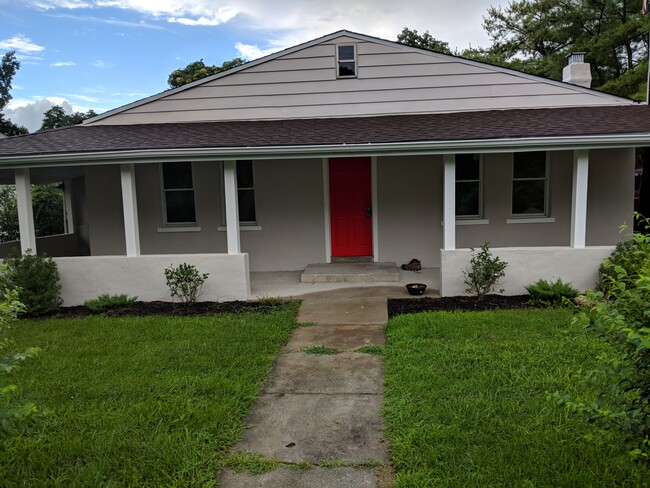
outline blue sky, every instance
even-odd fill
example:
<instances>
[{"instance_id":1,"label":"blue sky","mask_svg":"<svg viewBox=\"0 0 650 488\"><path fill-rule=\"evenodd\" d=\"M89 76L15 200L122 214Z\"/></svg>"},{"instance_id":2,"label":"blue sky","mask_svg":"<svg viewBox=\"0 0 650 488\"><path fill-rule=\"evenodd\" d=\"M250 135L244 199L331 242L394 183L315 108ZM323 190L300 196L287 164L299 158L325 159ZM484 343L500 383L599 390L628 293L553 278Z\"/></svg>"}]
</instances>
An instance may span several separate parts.
<instances>
[{"instance_id":1,"label":"blue sky","mask_svg":"<svg viewBox=\"0 0 650 488\"><path fill-rule=\"evenodd\" d=\"M360 0L354 3L347 0L230 0L0 0L0 54L14 49L22 66L13 80L12 101L4 112L9 118L33 131L39 128L43 112L57 102L68 111L93 109L101 112L165 90L167 77L171 71L201 58L208 64L218 64L238 56L251 59L342 29L347 29L393 40L404 26L430 31L434 37L449 42L452 49L489 44L481 26L482 18L488 7L500 3L488 0L475 0L469 12L465 3L454 0L413 0L407 3L384 0Z\"/></svg>"}]
</instances>

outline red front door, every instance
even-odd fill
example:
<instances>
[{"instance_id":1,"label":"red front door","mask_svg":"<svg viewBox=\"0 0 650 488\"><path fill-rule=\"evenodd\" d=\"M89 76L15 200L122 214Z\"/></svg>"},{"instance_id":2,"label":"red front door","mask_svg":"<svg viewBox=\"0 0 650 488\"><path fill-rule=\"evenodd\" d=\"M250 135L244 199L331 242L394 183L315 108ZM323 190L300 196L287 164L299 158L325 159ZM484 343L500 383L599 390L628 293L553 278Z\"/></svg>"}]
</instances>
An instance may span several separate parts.
<instances>
[{"instance_id":1,"label":"red front door","mask_svg":"<svg viewBox=\"0 0 650 488\"><path fill-rule=\"evenodd\" d=\"M371 158L342 158L329 160L330 209L331 225L332 257L355 256L373 256L372 246L371 171Z\"/></svg>"}]
</instances>

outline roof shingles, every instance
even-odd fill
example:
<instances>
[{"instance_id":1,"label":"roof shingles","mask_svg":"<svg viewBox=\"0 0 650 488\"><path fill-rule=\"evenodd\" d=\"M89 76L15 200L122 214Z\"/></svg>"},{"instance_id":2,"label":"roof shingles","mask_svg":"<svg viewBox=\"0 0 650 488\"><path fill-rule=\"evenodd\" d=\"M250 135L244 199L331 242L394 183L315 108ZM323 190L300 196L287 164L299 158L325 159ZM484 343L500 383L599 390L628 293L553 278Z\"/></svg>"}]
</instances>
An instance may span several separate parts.
<instances>
[{"instance_id":1,"label":"roof shingles","mask_svg":"<svg viewBox=\"0 0 650 488\"><path fill-rule=\"evenodd\" d=\"M103 152L203 148L228 148L330 145L441 141L486 140L564 136L581 136L650 133L650 107L643 105L625 106L577 107L545 109L529 109L395 116L253 121L231 121L129 125L81 125L9 138L0 140L0 160L6 157Z\"/></svg>"}]
</instances>

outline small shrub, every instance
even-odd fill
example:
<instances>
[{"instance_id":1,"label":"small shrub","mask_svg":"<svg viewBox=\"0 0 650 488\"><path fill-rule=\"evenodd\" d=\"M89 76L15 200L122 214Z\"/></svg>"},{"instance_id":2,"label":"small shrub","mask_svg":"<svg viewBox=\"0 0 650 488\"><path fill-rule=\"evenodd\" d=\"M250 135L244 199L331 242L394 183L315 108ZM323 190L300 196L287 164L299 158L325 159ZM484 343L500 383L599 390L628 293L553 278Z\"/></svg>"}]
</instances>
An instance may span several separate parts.
<instances>
[{"instance_id":1,"label":"small shrub","mask_svg":"<svg viewBox=\"0 0 650 488\"><path fill-rule=\"evenodd\" d=\"M7 271L0 276L0 287L18 291L18 300L24 304L26 314L32 316L44 315L56 311L62 305L60 280L56 263L49 257L34 254L28 250L25 254L13 253L6 259Z\"/></svg>"},{"instance_id":2,"label":"small shrub","mask_svg":"<svg viewBox=\"0 0 650 488\"><path fill-rule=\"evenodd\" d=\"M468 270L464 272L466 288L466 293L476 295L478 301L480 301L490 292L495 290L501 278L505 276L505 269L508 264L497 257L493 257L491 252L488 247L488 243L485 243L478 252L473 248L471 248L472 257L471 257ZM501 288L500 292L505 291Z\"/></svg>"},{"instance_id":3,"label":"small shrub","mask_svg":"<svg viewBox=\"0 0 650 488\"><path fill-rule=\"evenodd\" d=\"M599 278L596 287L596 291L601 291L607 297L612 287L612 283L616 281L617 274L616 267L618 266L625 270L627 276L631 279L638 277L638 268L644 258L642 249L640 249L637 241L633 239L618 243L612 253L600 266L598 272Z\"/></svg>"},{"instance_id":4,"label":"small shrub","mask_svg":"<svg viewBox=\"0 0 650 488\"><path fill-rule=\"evenodd\" d=\"M11 398L18 390L17 386L12 384L6 385L4 383L0 385L0 437L12 433L38 411L36 406L32 403L17 405L13 403ZM14 343L10 338L0 337L0 376L8 375L12 372L17 370L26 359L36 357L40 352L39 348L30 348L23 352L14 352ZM18 299L19 290L5 289L0 295L0 333L4 333L7 326L15 320L18 314L24 311L24 306ZM5 275L8 266L2 264L0 268L0 274Z\"/></svg>"},{"instance_id":5,"label":"small shrub","mask_svg":"<svg viewBox=\"0 0 650 488\"><path fill-rule=\"evenodd\" d=\"M555 282L551 282L541 279L535 283L525 287L528 292L531 296L531 303L539 305L546 305L550 306L562 304L564 298L569 299L573 299L578 295L578 291L569 283L564 283L559 277Z\"/></svg>"},{"instance_id":6,"label":"small shrub","mask_svg":"<svg viewBox=\"0 0 650 488\"><path fill-rule=\"evenodd\" d=\"M626 451L635 459L650 460L650 334L648 304L650 300L650 236L633 234L634 245L625 246L628 251L620 253L620 262L613 269L615 274L604 277L608 292L586 292L590 305L587 310L582 309L574 320L585 328L588 333L607 345L598 357L598 367L587 373L582 381L591 389L596 388L597 396L592 399L574 399L569 395L556 392L552 397L571 411L581 414L589 421L596 424L604 434L615 433L624 437ZM637 263L633 271L627 271L630 261ZM647 225L648 219L639 219Z\"/></svg>"},{"instance_id":7,"label":"small shrub","mask_svg":"<svg viewBox=\"0 0 650 488\"><path fill-rule=\"evenodd\" d=\"M107 310L113 309L130 307L137 299L137 297L130 297L124 294L120 295L114 295L102 294L96 298L84 302L84 306L97 313L103 312Z\"/></svg>"},{"instance_id":8,"label":"small shrub","mask_svg":"<svg viewBox=\"0 0 650 488\"><path fill-rule=\"evenodd\" d=\"M285 303L285 301L282 297L278 296L259 296L258 299L259 303L270 309L274 309L282 307Z\"/></svg>"},{"instance_id":9,"label":"small shrub","mask_svg":"<svg viewBox=\"0 0 650 488\"><path fill-rule=\"evenodd\" d=\"M195 266L183 263L176 267L170 266L164 270L167 286L169 287L172 299L177 296L183 303L194 303L201 296L203 284L208 277L209 273L200 274Z\"/></svg>"}]
</instances>

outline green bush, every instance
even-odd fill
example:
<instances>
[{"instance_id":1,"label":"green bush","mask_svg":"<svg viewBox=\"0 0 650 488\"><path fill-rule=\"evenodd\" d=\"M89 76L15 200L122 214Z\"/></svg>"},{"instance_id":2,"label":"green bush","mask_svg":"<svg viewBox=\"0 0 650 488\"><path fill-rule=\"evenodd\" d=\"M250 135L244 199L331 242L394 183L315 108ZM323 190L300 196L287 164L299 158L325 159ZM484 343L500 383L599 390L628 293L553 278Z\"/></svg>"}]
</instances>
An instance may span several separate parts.
<instances>
[{"instance_id":1,"label":"green bush","mask_svg":"<svg viewBox=\"0 0 650 488\"><path fill-rule=\"evenodd\" d=\"M125 308L131 306L137 299L137 297L129 297L127 294L115 295L102 294L96 298L84 302L84 306L90 309L91 311L99 313L107 310L121 308Z\"/></svg>"},{"instance_id":2,"label":"green bush","mask_svg":"<svg viewBox=\"0 0 650 488\"><path fill-rule=\"evenodd\" d=\"M0 278L0 288L7 288L18 291L18 299L25 305L25 313L30 316L38 316L54 312L62 305L61 288L57 266L52 258L33 254L29 250L22 256L16 252L6 259L7 269Z\"/></svg>"},{"instance_id":3,"label":"green bush","mask_svg":"<svg viewBox=\"0 0 650 488\"><path fill-rule=\"evenodd\" d=\"M594 399L574 399L567 395L553 394L556 399L571 410L579 413L598 425L604 433L622 435L625 440L625 448L633 458L650 460L650 314L648 306L650 302L650 236L633 234L633 245L625 246L629 251L620 253L619 264L613 267L614 275L605 276L607 292L588 292L587 296L592 304L588 310L580 312L574 320L584 326L587 332L606 344L604 352L598 356L599 367L586 375L582 380L599 392ZM635 268L629 271L631 262L635 263Z\"/></svg>"},{"instance_id":4,"label":"green bush","mask_svg":"<svg viewBox=\"0 0 650 488\"><path fill-rule=\"evenodd\" d=\"M491 252L488 247L488 243L485 243L478 252L473 248L471 248L472 256L469 263L470 269L463 272L465 277L464 283L467 285L466 292L477 296L477 300L482 300L486 294L495 290L501 278L505 276L505 269L507 266L507 262L502 261L497 257L493 257Z\"/></svg>"},{"instance_id":5,"label":"green bush","mask_svg":"<svg viewBox=\"0 0 650 488\"><path fill-rule=\"evenodd\" d=\"M32 403L16 405L11 401L18 389L14 384L5 385L4 383L0 385L0 436L13 432L30 417L37 412L37 407ZM5 376L18 369L25 360L37 356L41 351L37 348L30 348L23 352L14 352L14 343L10 338L0 337L0 376ZM18 314L24 311L24 306L18 299L19 290L13 290L5 289L0 295L0 333L5 333L7 326L15 320ZM7 271L7 266L3 264L0 268L0 275L5 276Z\"/></svg>"},{"instance_id":6,"label":"green bush","mask_svg":"<svg viewBox=\"0 0 650 488\"><path fill-rule=\"evenodd\" d=\"M531 302L534 304L551 306L561 304L564 298L569 299L575 298L578 294L578 291L569 283L564 283L559 277L555 282L551 282L541 279L535 283L525 287L528 292L531 296Z\"/></svg>"},{"instance_id":7,"label":"green bush","mask_svg":"<svg viewBox=\"0 0 650 488\"><path fill-rule=\"evenodd\" d=\"M623 268L630 279L638 277L638 273L637 268L644 258L643 253L635 239L631 239L618 243L609 258L605 259L598 269L599 278L596 287L596 291L601 291L607 297L617 276L616 267L619 266Z\"/></svg>"},{"instance_id":8,"label":"green bush","mask_svg":"<svg viewBox=\"0 0 650 488\"><path fill-rule=\"evenodd\" d=\"M203 284L210 274L206 273L200 274L195 266L183 263L176 267L171 266L164 270L167 286L169 287L172 299L177 296L183 303L194 303L201 295Z\"/></svg>"}]
</instances>

